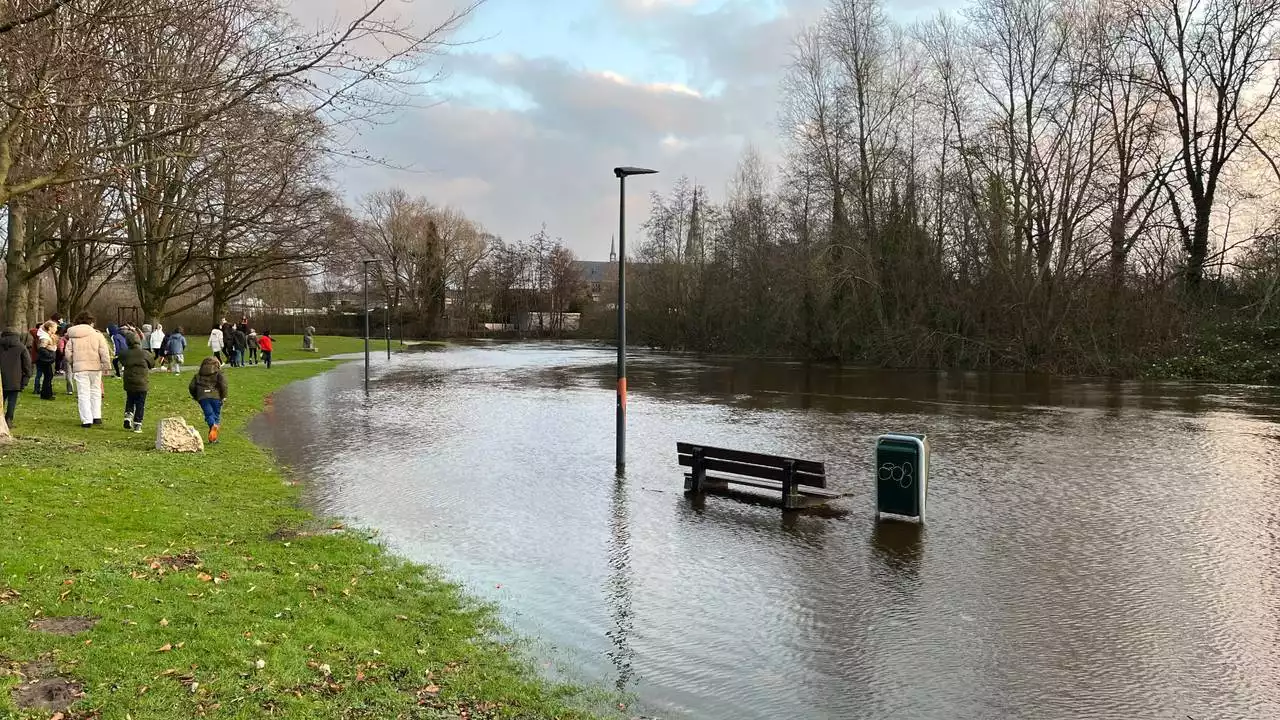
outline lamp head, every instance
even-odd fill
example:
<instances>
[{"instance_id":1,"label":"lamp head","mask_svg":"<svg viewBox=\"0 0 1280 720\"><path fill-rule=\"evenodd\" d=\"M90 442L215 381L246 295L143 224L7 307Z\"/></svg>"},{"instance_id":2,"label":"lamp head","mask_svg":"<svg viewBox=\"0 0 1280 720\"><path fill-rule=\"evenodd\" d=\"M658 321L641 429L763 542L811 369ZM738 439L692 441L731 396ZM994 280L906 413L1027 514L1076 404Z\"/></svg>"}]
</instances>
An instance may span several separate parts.
<instances>
[{"instance_id":1,"label":"lamp head","mask_svg":"<svg viewBox=\"0 0 1280 720\"><path fill-rule=\"evenodd\" d=\"M630 166L614 167L614 173L616 177L620 179L628 176L648 174L656 174L658 170Z\"/></svg>"}]
</instances>

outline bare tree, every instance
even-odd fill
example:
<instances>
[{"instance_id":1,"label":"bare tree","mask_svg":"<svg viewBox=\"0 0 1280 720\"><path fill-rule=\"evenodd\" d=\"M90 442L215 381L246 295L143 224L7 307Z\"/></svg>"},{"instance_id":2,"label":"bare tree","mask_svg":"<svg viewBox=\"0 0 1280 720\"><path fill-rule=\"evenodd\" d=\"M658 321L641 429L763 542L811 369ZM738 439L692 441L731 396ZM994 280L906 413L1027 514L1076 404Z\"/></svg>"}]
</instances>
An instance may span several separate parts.
<instances>
[{"instance_id":1,"label":"bare tree","mask_svg":"<svg viewBox=\"0 0 1280 720\"><path fill-rule=\"evenodd\" d=\"M42 3L26 2L15 2L0 17L0 34L8 33L23 26L43 20L51 16L64 6L69 5L77 0L46 0Z\"/></svg>"},{"instance_id":2,"label":"bare tree","mask_svg":"<svg viewBox=\"0 0 1280 720\"><path fill-rule=\"evenodd\" d=\"M1126 6L1131 19L1127 34L1146 57L1137 80L1160 95L1169 112L1179 153L1179 185L1166 185L1166 193L1183 240L1186 280L1194 287L1204 278L1214 208L1225 170L1273 106L1280 93L1280 59L1275 51L1280 40L1280 3L1275 0L1131 0Z\"/></svg>"},{"instance_id":3,"label":"bare tree","mask_svg":"<svg viewBox=\"0 0 1280 720\"><path fill-rule=\"evenodd\" d=\"M282 5L266 0L148 0L126 4L110 0L79 0L17 14L0 47L0 202L10 206L10 217L24 217L23 198L38 190L92 180L119 183L145 176L144 193L157 206L145 225L169 224L147 229L140 239L135 211L131 247L160 232L161 245L194 232L187 218L157 210L165 205L164 176L176 168L185 187L205 167L194 157L199 127L251 100L316 114L327 124L370 121L405 101L413 89L435 78L420 66L444 45L475 5L465 6L433 27L417 29L382 19L390 0L372 0L359 15L313 32L300 29ZM186 254L168 245L151 254L141 285L149 313L165 311L157 297L180 295L191 275ZM25 325L23 288L44 255L27 243L22 222L11 226L6 251L6 311L12 321Z\"/></svg>"}]
</instances>

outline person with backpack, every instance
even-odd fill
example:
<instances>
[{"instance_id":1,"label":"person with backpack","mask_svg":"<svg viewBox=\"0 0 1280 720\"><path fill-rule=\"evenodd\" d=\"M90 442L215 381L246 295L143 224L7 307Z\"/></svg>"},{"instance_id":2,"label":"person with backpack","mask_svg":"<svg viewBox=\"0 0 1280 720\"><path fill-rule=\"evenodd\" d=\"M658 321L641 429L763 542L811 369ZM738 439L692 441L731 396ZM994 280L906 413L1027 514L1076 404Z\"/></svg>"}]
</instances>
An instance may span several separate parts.
<instances>
[{"instance_id":1,"label":"person with backpack","mask_svg":"<svg viewBox=\"0 0 1280 720\"><path fill-rule=\"evenodd\" d=\"M126 395L124 419L124 428L137 433L141 433L149 385L150 372L154 365L152 355L141 346L141 339L135 334L130 332L126 334L127 349L122 362L124 370L123 375L124 390Z\"/></svg>"},{"instance_id":2,"label":"person with backpack","mask_svg":"<svg viewBox=\"0 0 1280 720\"><path fill-rule=\"evenodd\" d=\"M198 371L193 377L189 385L190 395L201 407L208 430L208 442L213 445L218 441L221 419L221 412L228 395L227 381L221 369L221 364L217 358L207 357L202 362Z\"/></svg>"},{"instance_id":3,"label":"person with backpack","mask_svg":"<svg viewBox=\"0 0 1280 720\"><path fill-rule=\"evenodd\" d=\"M181 371L181 366L184 359L184 354L188 344L183 332L183 328L180 326L166 339L165 354L173 374L179 374Z\"/></svg>"}]
</instances>

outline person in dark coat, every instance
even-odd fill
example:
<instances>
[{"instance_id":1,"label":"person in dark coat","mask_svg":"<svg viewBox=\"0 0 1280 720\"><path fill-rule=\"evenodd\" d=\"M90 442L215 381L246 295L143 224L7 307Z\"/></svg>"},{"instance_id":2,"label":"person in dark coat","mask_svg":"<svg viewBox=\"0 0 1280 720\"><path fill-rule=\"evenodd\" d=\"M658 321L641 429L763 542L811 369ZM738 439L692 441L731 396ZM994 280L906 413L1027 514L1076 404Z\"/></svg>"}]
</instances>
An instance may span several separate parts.
<instances>
[{"instance_id":1,"label":"person in dark coat","mask_svg":"<svg viewBox=\"0 0 1280 720\"><path fill-rule=\"evenodd\" d=\"M31 357L20 334L16 330L6 329L0 336L0 386L3 390L4 418L7 424L12 427L17 404L21 392L31 379L32 371Z\"/></svg>"},{"instance_id":2,"label":"person in dark coat","mask_svg":"<svg viewBox=\"0 0 1280 720\"><path fill-rule=\"evenodd\" d=\"M223 348L226 359L226 364L234 366L234 354L233 335L235 326L228 322L224 319L221 325L221 329L223 334Z\"/></svg>"},{"instance_id":3,"label":"person in dark coat","mask_svg":"<svg viewBox=\"0 0 1280 720\"><path fill-rule=\"evenodd\" d=\"M59 342L57 332L57 325L54 321L48 320L38 329L37 336L35 385L37 394L44 400L50 400L54 399L52 384L57 362Z\"/></svg>"},{"instance_id":4,"label":"person in dark coat","mask_svg":"<svg viewBox=\"0 0 1280 720\"><path fill-rule=\"evenodd\" d=\"M239 327L235 327L232 332L234 352L233 362L233 366L240 367L245 367L245 357L248 344L247 336L246 332L241 331Z\"/></svg>"},{"instance_id":5,"label":"person in dark coat","mask_svg":"<svg viewBox=\"0 0 1280 720\"><path fill-rule=\"evenodd\" d=\"M123 382L126 395L124 425L125 430L131 429L136 433L141 433L151 370L154 366L152 355L142 347L140 338L131 332L126 334L127 349L123 358Z\"/></svg>"}]
</instances>

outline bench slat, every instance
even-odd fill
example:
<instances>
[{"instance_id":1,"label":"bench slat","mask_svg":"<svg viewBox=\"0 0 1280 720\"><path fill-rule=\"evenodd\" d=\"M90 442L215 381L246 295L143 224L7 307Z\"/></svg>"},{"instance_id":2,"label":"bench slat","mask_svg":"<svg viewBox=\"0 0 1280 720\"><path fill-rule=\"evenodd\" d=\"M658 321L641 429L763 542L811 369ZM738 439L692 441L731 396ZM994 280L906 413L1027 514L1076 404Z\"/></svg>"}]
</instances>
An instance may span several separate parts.
<instances>
[{"instance_id":1,"label":"bench slat","mask_svg":"<svg viewBox=\"0 0 1280 720\"><path fill-rule=\"evenodd\" d=\"M784 472L781 468L706 457L704 461L705 469L709 471L727 472L754 478L765 479L777 482L780 490ZM817 474L810 472L801 472L797 471L795 475L796 484L821 488L826 486L825 474ZM691 455L680 455L679 465L692 468L693 460Z\"/></svg>"},{"instance_id":2,"label":"bench slat","mask_svg":"<svg viewBox=\"0 0 1280 720\"><path fill-rule=\"evenodd\" d=\"M691 455L694 447L702 447L705 457L763 466L781 468L785 460L794 460L797 472L813 475L825 475L825 466L822 462L803 460L795 458L714 447L684 442L677 442L677 452L681 455Z\"/></svg>"},{"instance_id":3,"label":"bench slat","mask_svg":"<svg viewBox=\"0 0 1280 720\"><path fill-rule=\"evenodd\" d=\"M715 483L737 484L778 491L782 490L782 482L759 478L728 477L708 475L706 481ZM843 497L842 493L824 488L807 486L797 488L797 492L804 495L834 499ZM686 479L690 476L686 472Z\"/></svg>"}]
</instances>

